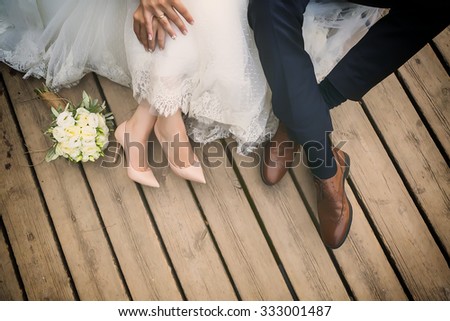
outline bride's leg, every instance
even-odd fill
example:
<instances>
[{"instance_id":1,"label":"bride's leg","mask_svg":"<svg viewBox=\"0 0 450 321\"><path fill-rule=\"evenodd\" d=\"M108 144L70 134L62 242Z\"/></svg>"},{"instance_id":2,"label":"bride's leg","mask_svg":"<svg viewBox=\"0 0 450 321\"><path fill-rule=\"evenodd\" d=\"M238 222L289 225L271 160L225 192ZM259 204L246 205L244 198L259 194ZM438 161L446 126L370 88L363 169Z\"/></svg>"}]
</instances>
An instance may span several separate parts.
<instances>
[{"instance_id":1,"label":"bride's leg","mask_svg":"<svg viewBox=\"0 0 450 321\"><path fill-rule=\"evenodd\" d=\"M137 108L133 115L126 123L125 137L124 138L127 145L128 159L129 165L135 169L140 171L144 171L148 169L148 140L158 116L152 114L150 111L150 105L144 100Z\"/></svg>"},{"instance_id":2,"label":"bride's leg","mask_svg":"<svg viewBox=\"0 0 450 321\"><path fill-rule=\"evenodd\" d=\"M162 145L168 159L171 169L178 175L186 179L198 182L205 183L205 181L201 165L194 153L187 134L184 122L182 117L181 110L179 110L174 114L167 117L159 116L155 126L155 134Z\"/></svg>"}]
</instances>

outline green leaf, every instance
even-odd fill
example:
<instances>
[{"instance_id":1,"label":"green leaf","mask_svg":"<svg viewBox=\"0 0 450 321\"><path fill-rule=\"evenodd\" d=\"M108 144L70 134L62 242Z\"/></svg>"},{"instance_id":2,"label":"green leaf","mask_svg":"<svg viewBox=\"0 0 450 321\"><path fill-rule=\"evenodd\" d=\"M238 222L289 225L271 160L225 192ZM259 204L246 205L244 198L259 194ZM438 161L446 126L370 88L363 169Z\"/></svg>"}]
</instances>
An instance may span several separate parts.
<instances>
[{"instance_id":1,"label":"green leaf","mask_svg":"<svg viewBox=\"0 0 450 321\"><path fill-rule=\"evenodd\" d=\"M59 116L59 114L57 110L53 107L51 107L51 110L54 116L57 117Z\"/></svg>"},{"instance_id":2,"label":"green leaf","mask_svg":"<svg viewBox=\"0 0 450 321\"><path fill-rule=\"evenodd\" d=\"M45 158L46 162L50 162L57 159L59 156L56 154L55 149L56 147L54 146L50 148L47 153Z\"/></svg>"}]
</instances>

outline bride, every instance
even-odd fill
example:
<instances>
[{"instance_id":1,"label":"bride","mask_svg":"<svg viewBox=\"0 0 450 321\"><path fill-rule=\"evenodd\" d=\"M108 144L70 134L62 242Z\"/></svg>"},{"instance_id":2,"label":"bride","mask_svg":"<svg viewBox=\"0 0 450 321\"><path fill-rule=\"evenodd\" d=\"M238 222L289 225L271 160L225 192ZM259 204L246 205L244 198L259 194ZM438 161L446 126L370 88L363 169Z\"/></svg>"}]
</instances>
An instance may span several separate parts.
<instances>
[{"instance_id":1,"label":"bride","mask_svg":"<svg viewBox=\"0 0 450 321\"><path fill-rule=\"evenodd\" d=\"M189 143L189 135L194 141L203 143L231 136L238 142L240 152L245 153L276 130L277 123L271 111L270 92L266 83L246 14L249 0L183 0L184 4L195 18L195 25L186 24L186 34L170 38L158 23L162 17L153 17L153 35L145 47L139 42L133 29L133 15L139 5L139 0L0 0L0 60L28 76L46 79L47 86L53 89L74 85L88 72L95 72L125 86L130 86L139 105L131 118L117 127L115 137L124 148L130 165L127 169L130 178L142 184L155 187L160 186L147 163L147 152L143 158L138 149L127 148L131 142L147 147L148 136L154 131L166 154L171 169L179 176L197 182L205 182L201 166ZM304 36L306 49L313 61L318 81L322 79L346 53L383 14L383 10L344 2L314 0L308 6L305 16Z\"/></svg>"}]
</instances>

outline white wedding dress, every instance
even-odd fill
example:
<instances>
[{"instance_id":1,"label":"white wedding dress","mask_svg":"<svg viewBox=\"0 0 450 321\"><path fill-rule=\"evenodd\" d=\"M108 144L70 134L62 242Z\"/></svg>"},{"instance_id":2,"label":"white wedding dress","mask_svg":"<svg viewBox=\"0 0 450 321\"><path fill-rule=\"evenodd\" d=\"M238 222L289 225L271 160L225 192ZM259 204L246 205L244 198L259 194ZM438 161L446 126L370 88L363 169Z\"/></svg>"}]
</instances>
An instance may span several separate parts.
<instances>
[{"instance_id":1,"label":"white wedding dress","mask_svg":"<svg viewBox=\"0 0 450 321\"><path fill-rule=\"evenodd\" d=\"M185 36L180 35L175 41L167 38L165 50L148 53L139 43L132 29L132 15L138 4L138 0L0 0L0 60L29 76L43 77L50 88L56 89L75 84L88 72L92 71L123 85L131 87L137 101L148 100L154 113L169 115L181 108L186 117L188 133L196 142L207 142L232 135L238 141L241 153L263 140L267 135L274 131L277 125L270 108L270 93L259 61L256 47L247 20L247 0L184 0L183 2L195 18L195 26L189 26L189 34ZM305 15L304 36L306 49L314 63L317 79L321 80L349 50L386 11L338 1L313 0L308 6Z\"/></svg>"}]
</instances>

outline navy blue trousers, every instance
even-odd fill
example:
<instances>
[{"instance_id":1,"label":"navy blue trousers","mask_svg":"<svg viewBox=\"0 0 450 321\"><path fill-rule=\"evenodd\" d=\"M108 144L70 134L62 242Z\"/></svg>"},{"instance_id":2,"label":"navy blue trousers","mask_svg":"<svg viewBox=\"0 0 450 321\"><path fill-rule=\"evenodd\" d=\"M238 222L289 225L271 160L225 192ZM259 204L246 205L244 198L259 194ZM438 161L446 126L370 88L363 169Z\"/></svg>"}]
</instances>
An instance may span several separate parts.
<instances>
[{"instance_id":1,"label":"navy blue trousers","mask_svg":"<svg viewBox=\"0 0 450 321\"><path fill-rule=\"evenodd\" d=\"M332 131L332 124L329 112L329 107L322 96L316 80L311 59L304 49L304 43L302 35L303 15L309 0L250 0L248 13L249 21L254 33L264 71L273 94L272 102L275 115L286 125L294 141L301 144L313 141L322 142L326 133ZM374 25L360 42L352 48L349 52L326 77L345 99L359 100L373 87L403 64L434 37L447 27L450 22L450 16L447 1L428 0L424 1L401 3L394 1L389 14ZM354 0L355 2L375 5L377 1ZM380 0L380 4L389 4L389 1Z\"/></svg>"}]
</instances>

